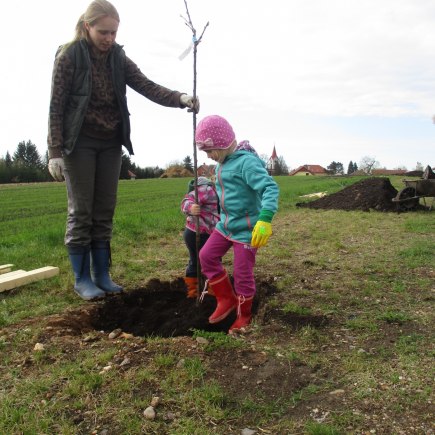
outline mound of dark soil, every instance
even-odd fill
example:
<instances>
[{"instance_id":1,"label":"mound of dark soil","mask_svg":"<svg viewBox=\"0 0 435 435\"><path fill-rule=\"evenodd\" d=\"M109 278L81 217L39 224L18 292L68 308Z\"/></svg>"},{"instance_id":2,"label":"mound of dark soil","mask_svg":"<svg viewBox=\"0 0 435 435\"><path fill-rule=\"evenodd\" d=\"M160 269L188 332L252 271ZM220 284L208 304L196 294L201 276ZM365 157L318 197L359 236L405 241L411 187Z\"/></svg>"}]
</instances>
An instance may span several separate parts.
<instances>
[{"instance_id":1,"label":"mound of dark soil","mask_svg":"<svg viewBox=\"0 0 435 435\"><path fill-rule=\"evenodd\" d=\"M317 209L332 209L368 211L373 210L386 212L391 211L396 211L396 204L391 200L397 195L397 191L392 185L388 178L378 178L374 177L372 178L364 179L333 194L321 198L311 202L301 203L296 204L296 206Z\"/></svg>"},{"instance_id":2,"label":"mound of dark soil","mask_svg":"<svg viewBox=\"0 0 435 435\"><path fill-rule=\"evenodd\" d=\"M423 175L423 171L419 170L415 170L413 171L409 171L404 174L404 176L411 177L417 177L421 178Z\"/></svg>"}]
</instances>

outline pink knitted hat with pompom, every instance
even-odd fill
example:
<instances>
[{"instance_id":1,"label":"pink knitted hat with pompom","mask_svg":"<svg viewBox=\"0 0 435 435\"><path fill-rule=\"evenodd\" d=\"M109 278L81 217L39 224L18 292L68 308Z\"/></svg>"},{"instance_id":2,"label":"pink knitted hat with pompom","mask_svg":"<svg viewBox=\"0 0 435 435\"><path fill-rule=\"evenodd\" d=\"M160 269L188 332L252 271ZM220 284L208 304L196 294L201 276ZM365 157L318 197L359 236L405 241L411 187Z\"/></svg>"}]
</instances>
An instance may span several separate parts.
<instances>
[{"instance_id":1,"label":"pink knitted hat with pompom","mask_svg":"<svg viewBox=\"0 0 435 435\"><path fill-rule=\"evenodd\" d=\"M204 118L200 121L196 129L195 140L197 146L199 150L205 151L217 149L228 149L236 137L230 124L223 117L216 115L212 115Z\"/></svg>"}]
</instances>

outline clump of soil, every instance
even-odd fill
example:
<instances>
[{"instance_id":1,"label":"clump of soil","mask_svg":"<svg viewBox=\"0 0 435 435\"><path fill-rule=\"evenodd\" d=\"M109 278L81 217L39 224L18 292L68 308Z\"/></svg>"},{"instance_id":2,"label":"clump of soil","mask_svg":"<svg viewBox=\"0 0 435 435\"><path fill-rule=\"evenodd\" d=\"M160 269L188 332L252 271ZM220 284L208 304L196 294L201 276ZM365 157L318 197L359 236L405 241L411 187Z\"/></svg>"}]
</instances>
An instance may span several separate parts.
<instances>
[{"instance_id":1,"label":"clump of soil","mask_svg":"<svg viewBox=\"0 0 435 435\"><path fill-rule=\"evenodd\" d=\"M420 177L420 179L423 175L423 171L419 170L415 170L413 171L409 171L404 174L404 176L411 177Z\"/></svg>"},{"instance_id":2,"label":"clump of soil","mask_svg":"<svg viewBox=\"0 0 435 435\"><path fill-rule=\"evenodd\" d=\"M392 185L388 178L380 178L375 177L364 179L335 193L310 202L302 203L297 203L296 206L317 209L332 209L368 211L373 210L385 212L397 210L396 204L391 200L396 196L398 192Z\"/></svg>"}]
</instances>

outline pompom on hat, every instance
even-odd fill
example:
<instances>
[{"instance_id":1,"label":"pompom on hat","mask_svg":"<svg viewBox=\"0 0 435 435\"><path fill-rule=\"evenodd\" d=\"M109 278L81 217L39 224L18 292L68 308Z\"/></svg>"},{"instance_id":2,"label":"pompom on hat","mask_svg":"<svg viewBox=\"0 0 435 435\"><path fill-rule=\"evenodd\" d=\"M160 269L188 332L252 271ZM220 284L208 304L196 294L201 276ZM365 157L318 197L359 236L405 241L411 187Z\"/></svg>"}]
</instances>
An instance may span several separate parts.
<instances>
[{"instance_id":1,"label":"pompom on hat","mask_svg":"<svg viewBox=\"0 0 435 435\"><path fill-rule=\"evenodd\" d=\"M199 123L196 130L195 139L196 144L199 150L204 151L219 149L228 149L235 139L235 135L231 125L223 117L216 115L211 115L202 119Z\"/></svg>"}]
</instances>

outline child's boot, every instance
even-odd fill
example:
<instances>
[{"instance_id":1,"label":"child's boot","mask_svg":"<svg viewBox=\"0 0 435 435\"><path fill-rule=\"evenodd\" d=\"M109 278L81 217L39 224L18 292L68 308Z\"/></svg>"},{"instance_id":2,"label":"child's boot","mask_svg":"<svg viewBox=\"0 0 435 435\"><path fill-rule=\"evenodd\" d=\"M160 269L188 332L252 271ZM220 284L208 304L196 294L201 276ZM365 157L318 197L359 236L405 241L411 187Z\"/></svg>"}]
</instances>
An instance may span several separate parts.
<instances>
[{"instance_id":1,"label":"child's boot","mask_svg":"<svg viewBox=\"0 0 435 435\"><path fill-rule=\"evenodd\" d=\"M229 333L236 333L242 329L248 326L251 320L252 316L252 305L254 297L247 297L240 295L238 297L237 315L237 319L229 329Z\"/></svg>"},{"instance_id":2,"label":"child's boot","mask_svg":"<svg viewBox=\"0 0 435 435\"><path fill-rule=\"evenodd\" d=\"M227 317L236 307L237 303L237 299L228 275L225 269L222 274L219 275L211 280L209 280L208 284L215 296L217 301L217 306L215 310L209 318L209 322L212 324L217 323L221 321Z\"/></svg>"},{"instance_id":3,"label":"child's boot","mask_svg":"<svg viewBox=\"0 0 435 435\"><path fill-rule=\"evenodd\" d=\"M198 296L198 287L197 289L198 283L198 278L196 277L184 277L184 281L186 285L187 289L187 298L197 298Z\"/></svg>"}]
</instances>

